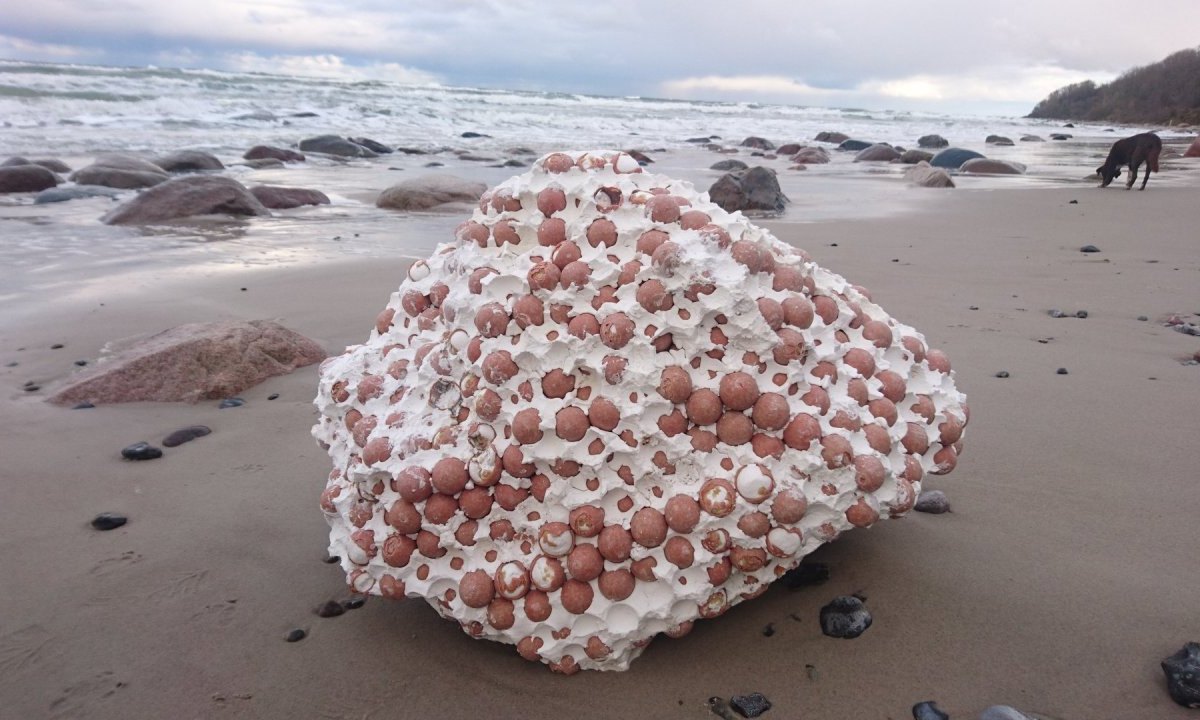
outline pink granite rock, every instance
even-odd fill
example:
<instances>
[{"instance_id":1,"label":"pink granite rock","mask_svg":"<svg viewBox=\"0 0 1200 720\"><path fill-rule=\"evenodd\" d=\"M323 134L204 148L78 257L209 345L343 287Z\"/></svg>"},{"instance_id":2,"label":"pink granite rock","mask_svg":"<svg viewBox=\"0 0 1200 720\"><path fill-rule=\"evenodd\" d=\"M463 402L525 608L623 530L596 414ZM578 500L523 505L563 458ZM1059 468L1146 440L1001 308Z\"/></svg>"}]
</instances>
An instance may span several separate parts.
<instances>
[{"instance_id":1,"label":"pink granite rock","mask_svg":"<svg viewBox=\"0 0 1200 720\"><path fill-rule=\"evenodd\" d=\"M258 320L185 324L159 333L110 344L100 362L90 369L71 378L69 384L50 398L50 403L65 404L81 402L110 403L145 401L196 401L222 398L237 394L273 376L286 374L297 368L318 362L326 357L325 351L315 342L272 321Z\"/></svg>"}]
</instances>

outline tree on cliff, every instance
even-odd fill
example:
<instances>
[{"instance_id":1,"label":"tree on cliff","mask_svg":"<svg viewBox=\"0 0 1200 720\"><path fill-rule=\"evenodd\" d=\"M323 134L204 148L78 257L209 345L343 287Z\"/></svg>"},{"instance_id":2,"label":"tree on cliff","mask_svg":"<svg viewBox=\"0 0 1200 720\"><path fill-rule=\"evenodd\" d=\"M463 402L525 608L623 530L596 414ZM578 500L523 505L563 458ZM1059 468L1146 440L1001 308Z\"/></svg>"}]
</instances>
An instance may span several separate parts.
<instances>
[{"instance_id":1,"label":"tree on cliff","mask_svg":"<svg viewBox=\"0 0 1200 720\"><path fill-rule=\"evenodd\" d=\"M1200 48L1178 51L1157 63L1129 70L1110 83L1098 86L1090 80L1060 88L1038 103L1028 117L1038 118L1137 123L1167 124L1180 122L1194 124L1200 123Z\"/></svg>"}]
</instances>

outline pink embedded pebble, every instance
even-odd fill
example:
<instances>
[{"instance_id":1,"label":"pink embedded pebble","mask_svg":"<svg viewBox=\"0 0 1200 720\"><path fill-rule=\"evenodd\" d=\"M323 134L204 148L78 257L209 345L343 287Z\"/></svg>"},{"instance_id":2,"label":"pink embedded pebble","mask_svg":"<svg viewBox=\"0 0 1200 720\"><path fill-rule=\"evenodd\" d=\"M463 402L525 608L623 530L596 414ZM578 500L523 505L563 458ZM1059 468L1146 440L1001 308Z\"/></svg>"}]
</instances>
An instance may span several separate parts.
<instances>
[{"instance_id":1,"label":"pink embedded pebble","mask_svg":"<svg viewBox=\"0 0 1200 720\"><path fill-rule=\"evenodd\" d=\"M945 355L879 307L863 289L814 264L809 255L713 205L686 183L650 175L624 153L548 154L524 174L490 190L432 257L412 263L392 301L364 321L369 340L322 364L315 434L334 462L319 503L331 527L330 544L355 592L424 598L471 635L515 644L520 655L568 675L583 669L625 669L656 634L683 637L696 623L758 596L800 558L844 532L909 512L926 476L949 473L959 464L969 413Z\"/></svg>"}]
</instances>

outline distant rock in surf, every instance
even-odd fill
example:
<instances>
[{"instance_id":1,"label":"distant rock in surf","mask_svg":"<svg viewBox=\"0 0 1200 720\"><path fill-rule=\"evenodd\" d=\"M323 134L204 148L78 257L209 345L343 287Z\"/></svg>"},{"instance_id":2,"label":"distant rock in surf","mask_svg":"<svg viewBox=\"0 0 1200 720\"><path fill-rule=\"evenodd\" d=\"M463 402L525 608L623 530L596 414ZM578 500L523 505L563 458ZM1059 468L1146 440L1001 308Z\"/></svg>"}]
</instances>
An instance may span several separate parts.
<instances>
[{"instance_id":1,"label":"distant rock in surf","mask_svg":"<svg viewBox=\"0 0 1200 720\"><path fill-rule=\"evenodd\" d=\"M250 192L268 209L289 209L307 205L315 205L330 204L330 199L323 193L313 189L263 185L251 188Z\"/></svg>"},{"instance_id":2,"label":"distant rock in surf","mask_svg":"<svg viewBox=\"0 0 1200 720\"><path fill-rule=\"evenodd\" d=\"M54 187L59 183L59 178L52 172L46 168L39 165L27 164L4 167L0 167L0 193L16 193L37 192Z\"/></svg>"},{"instance_id":3,"label":"distant rock in surf","mask_svg":"<svg viewBox=\"0 0 1200 720\"><path fill-rule=\"evenodd\" d=\"M243 155L243 159L250 160L275 159L284 162L301 162L305 161L305 154L289 149L263 145L257 145L246 151Z\"/></svg>"},{"instance_id":4,"label":"distant rock in surf","mask_svg":"<svg viewBox=\"0 0 1200 720\"><path fill-rule=\"evenodd\" d=\"M157 158L152 162L170 173L175 173L222 170L225 166L218 158L209 153L199 151L185 150Z\"/></svg>"},{"instance_id":5,"label":"distant rock in surf","mask_svg":"<svg viewBox=\"0 0 1200 720\"><path fill-rule=\"evenodd\" d=\"M419 177L396 184L383 191L376 201L376 206L385 209L409 211L418 211L427 210L450 203L476 203L487 188L485 184L467 180L456 176L434 174Z\"/></svg>"}]
</instances>

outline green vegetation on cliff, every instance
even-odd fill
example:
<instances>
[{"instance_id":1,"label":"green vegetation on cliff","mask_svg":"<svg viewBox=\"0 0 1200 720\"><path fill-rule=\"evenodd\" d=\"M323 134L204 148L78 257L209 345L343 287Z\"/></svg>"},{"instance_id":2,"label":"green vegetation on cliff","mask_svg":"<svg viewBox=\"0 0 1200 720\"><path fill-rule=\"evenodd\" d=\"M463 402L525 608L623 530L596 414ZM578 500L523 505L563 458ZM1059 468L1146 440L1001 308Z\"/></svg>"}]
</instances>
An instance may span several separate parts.
<instances>
[{"instance_id":1,"label":"green vegetation on cliff","mask_svg":"<svg viewBox=\"0 0 1200 720\"><path fill-rule=\"evenodd\" d=\"M1028 117L1035 118L1131 123L1170 124L1181 123L1200 124L1200 48L1180 50L1157 63L1129 70L1108 84L1098 86L1090 80L1066 86L1055 91L1038 103Z\"/></svg>"}]
</instances>

